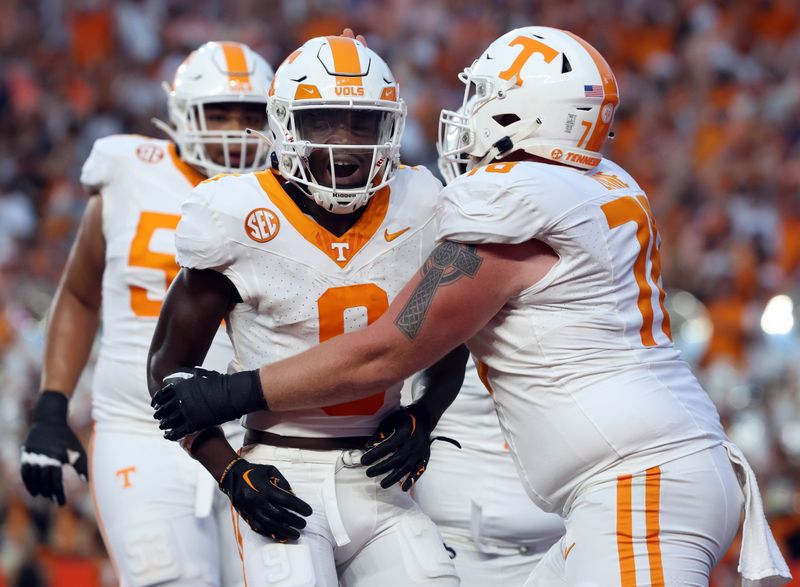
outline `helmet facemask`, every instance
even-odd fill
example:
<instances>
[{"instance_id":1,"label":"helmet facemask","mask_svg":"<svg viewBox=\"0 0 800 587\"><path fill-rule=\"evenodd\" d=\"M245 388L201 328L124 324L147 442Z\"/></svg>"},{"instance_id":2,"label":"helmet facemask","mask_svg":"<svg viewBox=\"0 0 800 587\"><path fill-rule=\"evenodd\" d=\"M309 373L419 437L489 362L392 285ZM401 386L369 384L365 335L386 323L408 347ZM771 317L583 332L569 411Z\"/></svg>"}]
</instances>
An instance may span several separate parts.
<instances>
[{"instance_id":1,"label":"helmet facemask","mask_svg":"<svg viewBox=\"0 0 800 587\"><path fill-rule=\"evenodd\" d=\"M443 146L440 157L452 165L464 164L465 157L469 160L469 169L500 159L514 151L520 150L522 143L535 135L542 123L540 118L523 120L515 113L514 100L507 100L514 97L519 87L514 81L484 76L474 75L468 67L458 77L465 85L463 101L458 111L444 110L440 113L439 136L439 144ZM482 118L491 128L490 132L480 133L476 127L476 117ZM489 142L488 137L494 137L495 143Z\"/></svg>"},{"instance_id":2,"label":"helmet facemask","mask_svg":"<svg viewBox=\"0 0 800 587\"><path fill-rule=\"evenodd\" d=\"M247 173L263 169L267 166L270 145L264 141L263 134L268 128L264 102L247 101L233 102L228 98L219 100L199 98L182 101L170 95L170 119L173 127L168 127L158 120L156 124L166 132L178 146L183 160L192 165L199 168L209 177L222 173ZM253 129L259 133L248 133L245 128L238 129L214 130L210 128L207 112L216 108L233 107L238 105L253 105L264 110L264 121ZM215 157L208 151L220 151Z\"/></svg>"},{"instance_id":3,"label":"helmet facemask","mask_svg":"<svg viewBox=\"0 0 800 587\"><path fill-rule=\"evenodd\" d=\"M275 125L274 132L283 138L276 153L280 172L286 179L300 185L321 207L332 213L347 214L365 205L371 196L389 184L399 164L399 146L405 119L405 104L401 101L385 101L365 103L334 104L317 101L288 102L276 99L270 102L270 124Z\"/></svg>"},{"instance_id":4,"label":"helmet facemask","mask_svg":"<svg viewBox=\"0 0 800 587\"><path fill-rule=\"evenodd\" d=\"M468 146L474 143L474 132L470 130L469 121L463 112L469 111L474 104L474 97L467 100L466 105L462 105L457 112L442 110L440 114L439 137L436 144L438 156L437 164L440 172L447 185L468 170L469 158L462 145Z\"/></svg>"}]
</instances>

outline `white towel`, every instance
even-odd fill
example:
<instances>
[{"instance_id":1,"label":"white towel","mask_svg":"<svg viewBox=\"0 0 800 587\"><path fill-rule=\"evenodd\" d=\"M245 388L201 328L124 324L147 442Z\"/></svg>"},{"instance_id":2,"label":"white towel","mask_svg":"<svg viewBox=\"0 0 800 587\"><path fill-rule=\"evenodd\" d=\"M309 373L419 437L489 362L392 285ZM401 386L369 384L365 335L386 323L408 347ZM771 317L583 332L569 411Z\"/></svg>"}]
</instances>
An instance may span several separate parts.
<instances>
[{"instance_id":1,"label":"white towel","mask_svg":"<svg viewBox=\"0 0 800 587\"><path fill-rule=\"evenodd\" d=\"M764 515L762 499L755 476L741 450L732 442L724 442L724 446L739 478L745 498L745 511L742 540L738 570L744 580L743 587L776 587L788 583L791 579L791 574L775 541Z\"/></svg>"}]
</instances>

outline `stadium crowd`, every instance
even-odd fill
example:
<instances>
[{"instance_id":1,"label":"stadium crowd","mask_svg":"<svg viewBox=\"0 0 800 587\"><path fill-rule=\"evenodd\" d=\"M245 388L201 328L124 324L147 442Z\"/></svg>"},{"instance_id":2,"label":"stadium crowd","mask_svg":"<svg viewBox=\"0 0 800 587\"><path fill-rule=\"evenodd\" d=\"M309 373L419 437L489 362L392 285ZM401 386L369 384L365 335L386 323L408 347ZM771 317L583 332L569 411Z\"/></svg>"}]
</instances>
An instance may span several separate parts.
<instances>
[{"instance_id":1,"label":"stadium crowd","mask_svg":"<svg viewBox=\"0 0 800 587\"><path fill-rule=\"evenodd\" d=\"M571 30L594 44L612 65L621 87L621 103L606 154L631 172L647 192L659 222L665 285L670 292L675 336L719 408L730 436L743 449L758 475L775 534L798 576L800 563L800 330L793 328L793 300L800 302L800 59L800 8L794 0L592 0L496 0L492 2L444 0L241 0L233 3L220 0L7 0L0 4L0 435L0 586L112 585L114 576L97 532L89 493L76 476L68 476L69 506L64 508L26 497L18 474L19 447L38 388L45 316L86 200L78 181L80 168L95 138L119 132L155 134L150 118L165 116L164 80L169 80L185 55L208 39L244 41L274 65L305 39L354 27L392 67L410 110L403 145L405 163L435 167L438 110L459 105L463 88L455 76L493 39L513 27L540 23ZM91 428L87 372L72 407L73 424L87 438ZM716 585L735 585L734 556L716 572Z\"/></svg>"}]
</instances>

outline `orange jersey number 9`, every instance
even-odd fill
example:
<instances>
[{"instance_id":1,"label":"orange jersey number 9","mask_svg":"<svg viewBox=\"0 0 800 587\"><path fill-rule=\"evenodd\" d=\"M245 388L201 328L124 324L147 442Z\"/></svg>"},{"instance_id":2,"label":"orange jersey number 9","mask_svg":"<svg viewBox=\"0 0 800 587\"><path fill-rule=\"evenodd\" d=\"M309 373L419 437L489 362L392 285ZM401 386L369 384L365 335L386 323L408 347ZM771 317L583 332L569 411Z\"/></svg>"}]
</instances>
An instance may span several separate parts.
<instances>
[{"instance_id":1,"label":"orange jersey number 9","mask_svg":"<svg viewBox=\"0 0 800 587\"><path fill-rule=\"evenodd\" d=\"M387 293L375 284L361 284L328 289L318 300L319 322L319 341L323 342L346 332L346 318L345 314L348 310L357 311L366 310L366 324L353 315L354 326L352 331L373 323L387 310L389 305ZM323 408L328 415L340 416L372 415L380 409L384 402L384 392L382 391L367 398Z\"/></svg>"},{"instance_id":2,"label":"orange jersey number 9","mask_svg":"<svg viewBox=\"0 0 800 587\"><path fill-rule=\"evenodd\" d=\"M630 222L637 225L636 236L640 249L633 265L633 274L639 290L637 304L642 317L640 333L642 344L649 347L657 345L654 332L654 310L652 296L654 288L658 290L658 303L662 315L661 328L664 334L671 340L670 319L664 305L665 293L660 284L661 263L658 248L658 234L647 199L642 195L637 196L625 196L604 204L601 208L612 230ZM650 275L647 274L647 262L648 252L650 257Z\"/></svg>"},{"instance_id":3,"label":"orange jersey number 9","mask_svg":"<svg viewBox=\"0 0 800 587\"><path fill-rule=\"evenodd\" d=\"M164 291L167 290L179 271L179 267L175 261L174 255L152 251L150 245L154 233L158 230L164 230L175 231L180 219L179 215L151 212L142 212L136 232L130 248L129 259L129 266L154 270L164 272ZM161 300L152 300L148 297L146 288L130 284L131 308L135 315L139 317L158 317L162 304Z\"/></svg>"}]
</instances>

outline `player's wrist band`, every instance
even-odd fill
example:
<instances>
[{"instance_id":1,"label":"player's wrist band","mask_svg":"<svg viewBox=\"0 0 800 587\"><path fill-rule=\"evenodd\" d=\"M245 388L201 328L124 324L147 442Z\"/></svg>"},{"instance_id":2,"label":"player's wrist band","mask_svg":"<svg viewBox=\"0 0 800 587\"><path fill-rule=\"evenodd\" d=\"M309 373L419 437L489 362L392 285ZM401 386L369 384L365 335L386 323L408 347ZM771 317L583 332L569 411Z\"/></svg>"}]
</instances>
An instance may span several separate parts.
<instances>
[{"instance_id":1,"label":"player's wrist band","mask_svg":"<svg viewBox=\"0 0 800 587\"><path fill-rule=\"evenodd\" d=\"M233 467L238 461L242 460L239 456L230 461L223 471L218 481L218 485L222 488L225 479L230 471Z\"/></svg>"},{"instance_id":2,"label":"player's wrist band","mask_svg":"<svg viewBox=\"0 0 800 587\"><path fill-rule=\"evenodd\" d=\"M58 391L50 390L44 390L39 397L35 406L33 414L33 421L39 422L63 423L67 421L68 404L69 399L65 394Z\"/></svg>"}]
</instances>

